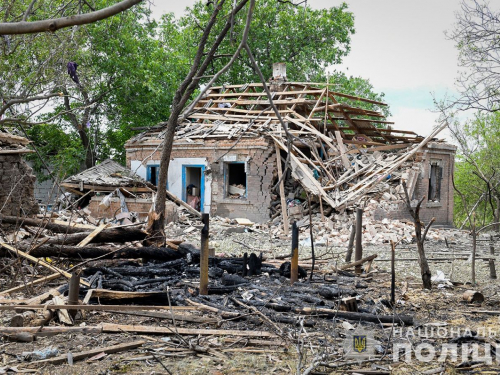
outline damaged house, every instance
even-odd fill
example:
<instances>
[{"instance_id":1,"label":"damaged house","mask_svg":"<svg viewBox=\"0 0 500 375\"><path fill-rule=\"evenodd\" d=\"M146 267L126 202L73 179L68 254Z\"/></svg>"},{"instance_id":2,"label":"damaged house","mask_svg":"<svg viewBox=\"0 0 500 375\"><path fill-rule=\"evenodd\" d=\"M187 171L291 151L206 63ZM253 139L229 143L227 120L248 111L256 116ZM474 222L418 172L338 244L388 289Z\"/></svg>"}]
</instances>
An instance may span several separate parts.
<instances>
[{"instance_id":1,"label":"damaged house","mask_svg":"<svg viewBox=\"0 0 500 375\"><path fill-rule=\"evenodd\" d=\"M138 219L142 221L147 218L152 205L152 198L155 190L153 186L127 168L112 160L108 159L101 163L66 179L61 183L61 187L76 197L76 201L72 204L77 207L86 207L91 220L114 219L127 223ZM174 220L176 216L175 204L167 201L166 212L167 220Z\"/></svg>"},{"instance_id":2,"label":"damaged house","mask_svg":"<svg viewBox=\"0 0 500 375\"><path fill-rule=\"evenodd\" d=\"M271 106L269 98L261 83L212 87L185 115L176 132L169 168L167 190L200 211L229 218L245 218L257 222L265 222L278 216L301 215L306 207L308 194L325 216L334 211L341 212L358 205L363 206L368 199L376 199L379 203L375 213L376 218L400 219L408 216L401 181L406 180L411 198L415 200L425 196L420 216L425 220L435 217L438 224L452 224L453 212L453 189L451 181L456 147L430 137L424 138L411 131L393 129L378 108L387 104L334 91L331 85L290 82L285 79L281 66L277 64L274 77L269 84L272 99L288 129L283 129ZM126 144L127 166L152 184L157 184L164 128L154 127L130 139Z\"/></svg>"}]
</instances>

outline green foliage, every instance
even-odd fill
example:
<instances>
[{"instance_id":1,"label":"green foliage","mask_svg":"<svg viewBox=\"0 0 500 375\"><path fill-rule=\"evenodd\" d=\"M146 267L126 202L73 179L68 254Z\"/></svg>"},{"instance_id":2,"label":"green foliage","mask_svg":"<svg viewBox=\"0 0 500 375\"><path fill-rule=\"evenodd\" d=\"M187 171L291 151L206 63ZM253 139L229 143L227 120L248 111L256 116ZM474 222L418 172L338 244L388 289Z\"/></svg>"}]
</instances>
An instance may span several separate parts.
<instances>
[{"instance_id":1,"label":"green foliage","mask_svg":"<svg viewBox=\"0 0 500 375\"><path fill-rule=\"evenodd\" d=\"M462 126L456 125L454 133L460 145L455 168L455 185L464 196L467 203L463 204L460 194L455 194L454 219L456 225L461 225L466 218L468 212L473 208L477 201L482 200L475 210L478 223L484 225L494 221L494 211L491 206L496 210L499 202L494 197L500 197L500 112L491 114L479 114L473 120L469 121ZM487 191L486 183L478 175L482 176L495 187L491 198L483 193Z\"/></svg>"},{"instance_id":2,"label":"green foliage","mask_svg":"<svg viewBox=\"0 0 500 375\"><path fill-rule=\"evenodd\" d=\"M337 64L349 53L350 36L354 33L354 15L348 11L345 2L337 7L315 10L310 7L297 7L288 2L278 2L274 0L259 0L256 4L252 20L248 42L253 54L258 62L265 77L272 77L272 63L287 62L287 76L294 81L309 81L320 72L323 72L328 65ZM206 24L213 8L204 1L199 1L178 21L171 19L164 19L162 25L165 42L173 27L180 27L184 44L183 53L193 56L202 32L200 25ZM229 36L222 44L217 53L217 57L206 74L214 74L228 62L239 42L245 23L246 12L241 12L234 19L234 24ZM260 81L254 71L246 54L242 53L234 67L221 78L221 82L229 82L233 85ZM220 31L227 20L223 16L215 27L215 31ZM226 1L222 11L228 14L231 10L232 2ZM209 39L214 41L218 32L214 32ZM177 37L172 43L178 43Z\"/></svg>"},{"instance_id":3,"label":"green foliage","mask_svg":"<svg viewBox=\"0 0 500 375\"><path fill-rule=\"evenodd\" d=\"M53 174L61 180L68 176L77 173L84 158L84 151L78 138L75 134L63 131L58 124L40 124L32 127L27 130L27 136L33 143L44 158L45 161L52 170ZM37 154L29 154L26 158L32 162L34 170L37 174L38 181L43 181L49 179L50 175L46 174L45 167Z\"/></svg>"}]
</instances>

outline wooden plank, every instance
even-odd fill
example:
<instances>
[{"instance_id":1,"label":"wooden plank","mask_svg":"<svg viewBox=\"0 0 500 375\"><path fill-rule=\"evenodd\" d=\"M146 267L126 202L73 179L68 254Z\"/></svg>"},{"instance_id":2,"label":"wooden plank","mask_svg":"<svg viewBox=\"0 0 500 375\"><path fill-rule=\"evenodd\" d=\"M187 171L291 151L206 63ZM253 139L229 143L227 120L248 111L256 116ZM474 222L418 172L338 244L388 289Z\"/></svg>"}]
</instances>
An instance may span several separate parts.
<instances>
[{"instance_id":1,"label":"wooden plank","mask_svg":"<svg viewBox=\"0 0 500 375\"><path fill-rule=\"evenodd\" d=\"M47 326L41 327L37 326L33 327L6 327L0 326L0 335L8 335L15 334L23 332L34 334L36 336L51 336L56 334L69 333L81 332L82 333L90 333L97 334L102 333L102 327L100 326L73 327L55 326Z\"/></svg>"},{"instance_id":2,"label":"wooden plank","mask_svg":"<svg viewBox=\"0 0 500 375\"><path fill-rule=\"evenodd\" d=\"M103 311L115 314L120 314L136 316L147 317L162 319L175 320L177 323L182 322L188 322L208 324L216 324L220 321L216 318L210 318L208 317L189 314L173 314L169 312L165 313L159 312L150 312L142 311L138 312L128 311L105 310Z\"/></svg>"},{"instance_id":3,"label":"wooden plank","mask_svg":"<svg viewBox=\"0 0 500 375\"><path fill-rule=\"evenodd\" d=\"M152 334L163 334L161 335L169 334L192 335L225 335L245 337L271 337L276 338L278 336L270 332L264 331L236 330L210 329L195 329L175 327L160 327L154 326L132 325L126 325L107 323L101 323L103 332L112 333L130 332Z\"/></svg>"},{"instance_id":4,"label":"wooden plank","mask_svg":"<svg viewBox=\"0 0 500 375\"><path fill-rule=\"evenodd\" d=\"M124 351L137 348L143 345L147 341L143 340L139 340L137 341L133 341L128 343L124 343L107 347L93 349L77 353L72 353L73 361L77 361L102 353L110 354ZM36 364L40 365L45 364L60 364L68 362L68 354L64 354L59 356L43 360L38 361L30 362L30 365Z\"/></svg>"},{"instance_id":5,"label":"wooden plank","mask_svg":"<svg viewBox=\"0 0 500 375\"><path fill-rule=\"evenodd\" d=\"M447 127L446 123L436 129L419 144L410 151L403 155L392 164L388 166L381 167L379 170L375 171L373 175L361 181L353 187L350 188L347 197L343 199L337 207L347 204L351 200L358 196L363 192L371 188L379 182L383 181L388 175L415 154L440 132Z\"/></svg>"},{"instance_id":6,"label":"wooden plank","mask_svg":"<svg viewBox=\"0 0 500 375\"><path fill-rule=\"evenodd\" d=\"M385 106L389 105L383 102L373 100L360 97L346 94L337 92L331 92L333 91L329 92L335 96L338 96L348 98L354 100L356 100L378 105Z\"/></svg>"},{"instance_id":7,"label":"wooden plank","mask_svg":"<svg viewBox=\"0 0 500 375\"><path fill-rule=\"evenodd\" d=\"M60 322L69 325L73 325L73 320L69 314L68 309L64 308L65 309L58 309L57 312L58 317ZM53 301L55 306L56 305L63 305L64 307L64 300L59 296L54 296Z\"/></svg>"},{"instance_id":8,"label":"wooden plank","mask_svg":"<svg viewBox=\"0 0 500 375\"><path fill-rule=\"evenodd\" d=\"M233 97L237 96L244 97L259 97L266 96L267 98L267 94L264 90L263 92L257 92L235 93L211 93L206 96L212 98L219 97ZM310 89L312 90L296 91L284 91L275 93L276 96L281 95L286 95L311 94L321 94L324 89Z\"/></svg>"},{"instance_id":9,"label":"wooden plank","mask_svg":"<svg viewBox=\"0 0 500 375\"><path fill-rule=\"evenodd\" d=\"M84 229L93 230L97 227L94 225L82 224L78 223L65 221L56 219L51 219L51 222L58 225L64 225L69 226L75 228L79 228Z\"/></svg>"},{"instance_id":10,"label":"wooden plank","mask_svg":"<svg viewBox=\"0 0 500 375\"><path fill-rule=\"evenodd\" d=\"M275 141L275 146L277 161L278 177L280 182L279 187L281 204L283 221L283 227L285 236L289 236L289 224L288 219L286 202L283 175L281 160L280 150L279 145Z\"/></svg>"},{"instance_id":11,"label":"wooden plank","mask_svg":"<svg viewBox=\"0 0 500 375\"><path fill-rule=\"evenodd\" d=\"M5 243L0 243L0 246L4 247L17 255L29 260L36 264L39 264L46 268L58 273L69 279L73 276L69 273L56 267L51 265L44 261L34 257L9 245ZM90 287L90 284L80 278L80 284Z\"/></svg>"},{"instance_id":12,"label":"wooden plank","mask_svg":"<svg viewBox=\"0 0 500 375\"><path fill-rule=\"evenodd\" d=\"M109 222L108 224L102 224L98 227L93 230L90 234L77 245L75 246L79 247L83 247L89 243L90 243L92 239L105 229L110 226Z\"/></svg>"},{"instance_id":13,"label":"wooden plank","mask_svg":"<svg viewBox=\"0 0 500 375\"><path fill-rule=\"evenodd\" d=\"M404 143L402 144L396 144L380 146L376 146L367 148L363 148L363 151L370 152L398 149L406 148L412 146L412 144L410 143ZM354 149L346 152L346 154L360 153L362 152L358 149Z\"/></svg>"},{"instance_id":14,"label":"wooden plank","mask_svg":"<svg viewBox=\"0 0 500 375\"><path fill-rule=\"evenodd\" d=\"M83 187L84 190L106 191L112 191L116 190L117 186L108 186L90 185L84 184ZM138 192L150 192L154 191L150 188L146 187L133 187L125 186L126 188L135 193ZM66 188L66 187L73 188L80 188L80 184L66 183L61 183L60 186Z\"/></svg>"},{"instance_id":15,"label":"wooden plank","mask_svg":"<svg viewBox=\"0 0 500 375\"><path fill-rule=\"evenodd\" d=\"M346 154L346 149L343 143L343 142L340 131L335 131L335 134L338 146L340 151L340 155L344 166L347 170L351 169L351 164L350 166L349 160L345 154Z\"/></svg>"},{"instance_id":16,"label":"wooden plank","mask_svg":"<svg viewBox=\"0 0 500 375\"><path fill-rule=\"evenodd\" d=\"M311 132L316 135L320 138L334 151L338 149L338 148L333 145L331 138L330 138L317 130L314 126L308 126L304 124L297 120L289 117L285 117L285 121L289 121L300 127L305 130Z\"/></svg>"},{"instance_id":17,"label":"wooden plank","mask_svg":"<svg viewBox=\"0 0 500 375\"><path fill-rule=\"evenodd\" d=\"M201 213L190 206L185 202L180 199L172 193L170 191L166 190L166 195L172 200L176 203L182 206L187 209L190 213L200 218L201 218Z\"/></svg>"},{"instance_id":18,"label":"wooden plank","mask_svg":"<svg viewBox=\"0 0 500 375\"><path fill-rule=\"evenodd\" d=\"M329 204L333 207L335 207L335 203L327 194L319 183L310 172L310 170L301 163L296 156L291 153L290 156L295 162L304 174L308 176L308 177L318 190L319 193L322 198ZM277 142L281 149L287 151L287 149L276 137L271 135L275 142Z\"/></svg>"}]
</instances>

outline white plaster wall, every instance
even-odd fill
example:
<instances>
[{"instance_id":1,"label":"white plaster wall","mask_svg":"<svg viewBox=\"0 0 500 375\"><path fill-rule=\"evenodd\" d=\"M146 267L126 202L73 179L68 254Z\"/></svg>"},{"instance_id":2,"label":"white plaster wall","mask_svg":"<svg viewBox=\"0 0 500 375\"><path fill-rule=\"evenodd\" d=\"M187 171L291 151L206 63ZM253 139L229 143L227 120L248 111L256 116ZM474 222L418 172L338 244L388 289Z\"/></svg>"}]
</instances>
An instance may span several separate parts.
<instances>
[{"instance_id":1,"label":"white plaster wall","mask_svg":"<svg viewBox=\"0 0 500 375\"><path fill-rule=\"evenodd\" d=\"M147 175L147 170L145 166L138 160L132 160L131 163L131 168L132 172L133 172L139 176L144 179L146 179Z\"/></svg>"},{"instance_id":2,"label":"white plaster wall","mask_svg":"<svg viewBox=\"0 0 500 375\"><path fill-rule=\"evenodd\" d=\"M204 165L207 172L208 167L208 163L206 158L175 158L171 160L169 165L168 180L167 186L169 191L178 197L182 199L182 165ZM212 179L211 174L205 174L204 193L204 213L210 213L211 197L211 187Z\"/></svg>"},{"instance_id":3,"label":"white plaster wall","mask_svg":"<svg viewBox=\"0 0 500 375\"><path fill-rule=\"evenodd\" d=\"M168 176L167 187L170 192L182 199L182 165L205 165L205 172L209 168L208 163L206 158L175 158L170 161ZM211 174L205 174L204 195L204 212L209 213L211 204L211 187L212 179ZM147 178L147 168L138 160L131 160L131 170L141 177L145 179ZM161 161L157 160L149 160L146 165L159 165Z\"/></svg>"}]
</instances>

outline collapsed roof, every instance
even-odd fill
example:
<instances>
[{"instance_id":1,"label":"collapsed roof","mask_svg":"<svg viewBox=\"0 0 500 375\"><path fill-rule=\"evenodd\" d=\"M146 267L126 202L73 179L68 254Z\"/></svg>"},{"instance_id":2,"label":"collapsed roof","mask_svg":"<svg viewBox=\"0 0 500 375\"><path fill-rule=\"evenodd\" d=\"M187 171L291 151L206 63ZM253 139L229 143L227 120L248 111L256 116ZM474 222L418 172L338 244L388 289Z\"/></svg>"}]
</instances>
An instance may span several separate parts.
<instances>
[{"instance_id":1,"label":"collapsed roof","mask_svg":"<svg viewBox=\"0 0 500 375\"><path fill-rule=\"evenodd\" d=\"M26 138L3 131L0 131L0 154L18 154L33 153L34 151L25 147L31 142Z\"/></svg>"},{"instance_id":2,"label":"collapsed roof","mask_svg":"<svg viewBox=\"0 0 500 375\"><path fill-rule=\"evenodd\" d=\"M61 184L61 186L72 192L80 190L112 191L118 187L127 188L134 192L150 192L152 191L147 182L129 169L110 159L108 159L93 167L83 171L64 180Z\"/></svg>"},{"instance_id":3,"label":"collapsed roof","mask_svg":"<svg viewBox=\"0 0 500 375\"><path fill-rule=\"evenodd\" d=\"M234 139L236 144L242 138L267 137L280 150L287 155L287 166L291 167L293 177L309 192L320 197L333 208L340 209L353 203L397 170L431 140L442 129L438 129L425 139L411 131L391 129L391 124L379 110L385 103L332 91L329 85L307 83L279 81L270 84L271 99L261 83L212 87L206 93L186 115L176 130L175 141L195 145L210 139ZM154 140L159 141L164 137L165 131L164 127L154 127L128 141L127 146L132 147L138 144ZM276 106L287 127L286 132L271 106L270 98Z\"/></svg>"}]
</instances>

